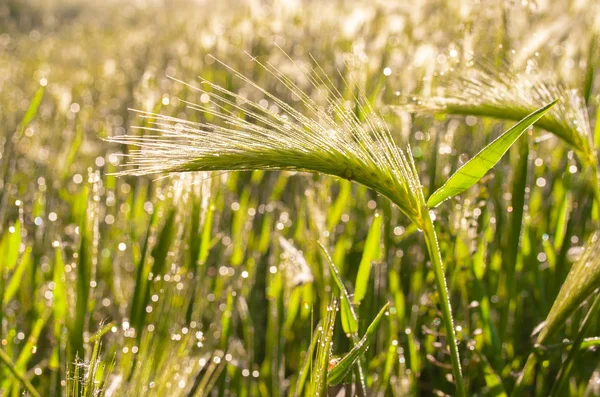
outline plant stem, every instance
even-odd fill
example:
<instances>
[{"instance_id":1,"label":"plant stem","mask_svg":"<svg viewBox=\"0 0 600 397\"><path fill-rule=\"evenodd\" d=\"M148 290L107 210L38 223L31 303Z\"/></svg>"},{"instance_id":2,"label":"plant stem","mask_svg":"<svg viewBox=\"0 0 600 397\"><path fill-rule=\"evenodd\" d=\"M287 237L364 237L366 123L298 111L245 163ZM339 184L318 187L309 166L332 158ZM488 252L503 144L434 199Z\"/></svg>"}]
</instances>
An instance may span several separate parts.
<instances>
[{"instance_id":1,"label":"plant stem","mask_svg":"<svg viewBox=\"0 0 600 397\"><path fill-rule=\"evenodd\" d=\"M521 237L523 220L529 163L529 145L527 133L519 139L518 144L519 157L513 178L512 189L512 206L513 210L510 225L510 231L508 248L504 267L506 274L505 283L506 303L501 314L500 329L500 340L506 340L506 336L509 334L510 314L516 305L516 282L515 278Z\"/></svg>"},{"instance_id":2,"label":"plant stem","mask_svg":"<svg viewBox=\"0 0 600 397\"><path fill-rule=\"evenodd\" d=\"M600 209L600 181L598 177L598 172L597 165L595 164L591 164L589 165L591 172L591 176L592 180L591 182L592 186L592 190L594 197L595 204L598 209Z\"/></svg>"},{"instance_id":3,"label":"plant stem","mask_svg":"<svg viewBox=\"0 0 600 397\"><path fill-rule=\"evenodd\" d=\"M594 300L584 319L574 340L566 360L562 364L555 383L550 393L550 397L560 396L561 391L563 390L568 379L570 371L574 364L576 358L580 352L580 347L583 341L588 328L592 322L596 319L594 315L600 306L600 294Z\"/></svg>"},{"instance_id":4,"label":"plant stem","mask_svg":"<svg viewBox=\"0 0 600 397\"><path fill-rule=\"evenodd\" d=\"M15 365L7 354L0 348L0 361L2 361L19 381L20 381L28 392L30 394L34 397L40 397L40 395L30 382L26 379L24 375L19 372Z\"/></svg>"},{"instance_id":5,"label":"plant stem","mask_svg":"<svg viewBox=\"0 0 600 397\"><path fill-rule=\"evenodd\" d=\"M529 354L529 356L513 390L509 397L520 397L525 388L532 383L535 368L537 363L538 357L535 351ZM566 376L563 372L567 371L571 368L565 369L565 366L570 364L574 358L570 356L578 353L586 329L590 320L593 316L591 314L598 309L600 298L596 298L583 321L575 341L571 347L571 351L567 359L563 364L559 373L557 383L561 381L561 376ZM544 334L535 344L543 345L546 339L546 334ZM557 392L561 390L554 390L558 386L554 384L552 392Z\"/></svg>"},{"instance_id":6,"label":"plant stem","mask_svg":"<svg viewBox=\"0 0 600 397\"><path fill-rule=\"evenodd\" d=\"M440 303L449 346L454 377L456 382L457 394L458 397L466 397L460 360L453 319L451 305L448 292L441 255L434 226L426 207L423 213L422 227L424 232L426 242L431 260L440 299Z\"/></svg>"}]
</instances>

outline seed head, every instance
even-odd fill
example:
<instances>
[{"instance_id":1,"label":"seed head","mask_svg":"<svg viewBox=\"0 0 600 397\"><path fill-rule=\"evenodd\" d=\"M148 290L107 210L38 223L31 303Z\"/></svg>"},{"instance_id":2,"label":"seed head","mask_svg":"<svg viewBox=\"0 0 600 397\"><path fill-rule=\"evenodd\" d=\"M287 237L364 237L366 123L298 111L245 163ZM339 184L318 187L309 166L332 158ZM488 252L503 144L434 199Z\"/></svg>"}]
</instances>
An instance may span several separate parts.
<instances>
[{"instance_id":1,"label":"seed head","mask_svg":"<svg viewBox=\"0 0 600 397\"><path fill-rule=\"evenodd\" d=\"M197 171L272 170L292 170L323 173L348 179L372 188L391 199L407 216L416 221L420 220L424 201L415 165L409 150L407 154L396 145L386 124L373 110L362 91L346 102L340 93L318 65L308 69L295 64L320 97L326 98L324 104L319 104L288 77L268 63L264 64L251 58L303 105L300 111L227 65L221 63L229 72L263 97L258 103L204 79L197 85L179 82L202 94L204 101L199 104L182 99L187 108L201 113L205 121L196 122L154 113L137 111L148 122L142 128L144 135L129 135L112 137L108 141L136 146L136 150L129 152L128 169L120 173L137 175ZM264 106L269 102L274 106Z\"/></svg>"}]
</instances>

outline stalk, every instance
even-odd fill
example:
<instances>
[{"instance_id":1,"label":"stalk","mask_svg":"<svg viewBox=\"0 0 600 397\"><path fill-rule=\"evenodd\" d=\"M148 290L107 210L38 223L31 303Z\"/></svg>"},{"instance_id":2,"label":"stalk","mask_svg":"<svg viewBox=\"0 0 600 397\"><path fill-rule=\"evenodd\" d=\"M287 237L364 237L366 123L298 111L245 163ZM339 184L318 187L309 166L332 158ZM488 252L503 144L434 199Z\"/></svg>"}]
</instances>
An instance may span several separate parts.
<instances>
[{"instance_id":1,"label":"stalk","mask_svg":"<svg viewBox=\"0 0 600 397\"><path fill-rule=\"evenodd\" d=\"M552 396L558 395L562 389L564 383L573 364L573 361L578 353L586 331L592 319L596 318L592 315L598 308L600 304L600 298L596 297L586 315L581 325L577 335L571 347L571 350L565 362L561 366L557 379L551 391ZM538 361L538 357L535 351L529 354L524 367L510 396L511 397L520 397L526 387L532 383L536 365ZM547 337L543 336L536 341L536 345L543 345Z\"/></svg>"},{"instance_id":2,"label":"stalk","mask_svg":"<svg viewBox=\"0 0 600 397\"><path fill-rule=\"evenodd\" d=\"M563 285L563 289L568 282L568 290L573 293L570 297L566 294L568 300L570 300L570 304L562 305L564 307L557 309L553 308L547 318L546 325L541 331L536 341L536 345L544 346L546 342L555 332L568 316L575 311L582 301L577 299L581 296L587 297L592 295L593 290L593 286L598 278L590 278L590 274L579 272L577 276L571 276L575 273L570 273ZM594 319L593 313L598 309L600 299L596 297L584 319L573 343L568 358L562 365L556 382L561 381L561 377L567 376L568 372L585 336L585 333L590 321ZM511 394L511 397L520 397L525 389L527 387L533 383L538 357L534 349L529 355L522 371ZM590 263L586 261L583 265L579 262L573 265L587 268ZM581 285L581 288L573 292L573 285ZM576 281L581 281L581 277L587 277L582 285ZM588 258L597 252L587 252ZM579 277L579 280L573 281L571 277ZM585 283L590 280L592 287L587 288L589 283ZM562 298L560 292L557 301ZM555 390L552 392L558 392L561 390ZM553 310L560 313L553 313ZM547 322L551 322L550 327ZM566 305L567 309L563 309Z\"/></svg>"},{"instance_id":3,"label":"stalk","mask_svg":"<svg viewBox=\"0 0 600 397\"><path fill-rule=\"evenodd\" d=\"M513 210L511 220L508 250L507 249L506 262L504 268L506 272L505 284L506 300L506 304L501 314L500 330L501 336L500 340L505 340L507 335L510 335L509 327L511 308L516 307L516 286L515 277L520 243L522 231L522 227L525 203L525 193L527 185L529 161L529 143L526 135L519 139L518 145L519 155L517 166L513 177L512 190L512 204Z\"/></svg>"},{"instance_id":4,"label":"stalk","mask_svg":"<svg viewBox=\"0 0 600 397\"><path fill-rule=\"evenodd\" d=\"M537 362L537 356L533 351L528 357L526 361L525 365L516 383L515 387L509 397L519 397L523 392L526 386L530 384L533 378L534 372Z\"/></svg>"},{"instance_id":5,"label":"stalk","mask_svg":"<svg viewBox=\"0 0 600 397\"><path fill-rule=\"evenodd\" d=\"M444 272L443 264L434 225L429 215L429 211L426 207L423 211L422 223L421 223L433 268L437 287L440 298L440 302L451 356L451 360L457 391L457 397L466 397L461 366L453 320L451 304L449 298L448 290Z\"/></svg>"},{"instance_id":6,"label":"stalk","mask_svg":"<svg viewBox=\"0 0 600 397\"><path fill-rule=\"evenodd\" d=\"M28 393L35 397L40 397L40 395L34 387L29 381L19 370L15 365L7 354L0 348L0 361L3 362L24 387Z\"/></svg>"},{"instance_id":7,"label":"stalk","mask_svg":"<svg viewBox=\"0 0 600 397\"><path fill-rule=\"evenodd\" d=\"M594 300L584 319L574 340L566 360L562 363L561 368L557 376L557 379L550 392L550 397L557 397L561 395L561 391L565 388L566 383L568 382L569 374L573 366L577 356L579 355L582 342L584 341L585 335L590 325L595 319L595 313L600 306L600 294Z\"/></svg>"},{"instance_id":8,"label":"stalk","mask_svg":"<svg viewBox=\"0 0 600 397\"><path fill-rule=\"evenodd\" d=\"M598 177L598 169L596 164L594 163L595 164L590 164L588 165L591 171L591 179L592 179L591 183L592 191L594 198L595 204L600 211L600 181Z\"/></svg>"}]
</instances>

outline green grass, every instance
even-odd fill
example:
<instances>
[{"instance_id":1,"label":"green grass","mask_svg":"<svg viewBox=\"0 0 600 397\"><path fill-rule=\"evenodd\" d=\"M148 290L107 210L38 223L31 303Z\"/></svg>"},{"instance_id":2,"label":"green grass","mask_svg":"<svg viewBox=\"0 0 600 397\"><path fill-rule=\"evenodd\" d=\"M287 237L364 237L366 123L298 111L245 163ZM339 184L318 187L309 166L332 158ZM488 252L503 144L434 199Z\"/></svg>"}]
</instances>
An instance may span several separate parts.
<instances>
[{"instance_id":1,"label":"green grass","mask_svg":"<svg viewBox=\"0 0 600 397\"><path fill-rule=\"evenodd\" d=\"M597 3L558 2L535 9L523 4L489 4L489 12L454 1L422 0L406 9L402 4L326 3L264 7L192 4L180 0L168 6L13 1L0 5L0 115L2 129L0 175L0 396L88 396L223 396L328 395L342 389L367 396L589 396L597 394L600 278L598 228L600 198L597 180L598 106ZM555 107L530 115L557 98Z\"/></svg>"}]
</instances>

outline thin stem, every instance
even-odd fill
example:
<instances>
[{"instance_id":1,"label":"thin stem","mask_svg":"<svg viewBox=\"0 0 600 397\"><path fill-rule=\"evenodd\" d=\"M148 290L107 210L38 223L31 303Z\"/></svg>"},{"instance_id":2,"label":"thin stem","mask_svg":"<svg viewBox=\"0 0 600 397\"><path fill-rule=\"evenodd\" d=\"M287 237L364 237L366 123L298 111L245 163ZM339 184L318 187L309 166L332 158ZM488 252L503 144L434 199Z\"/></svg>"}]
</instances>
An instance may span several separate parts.
<instances>
[{"instance_id":1,"label":"thin stem","mask_svg":"<svg viewBox=\"0 0 600 397\"><path fill-rule=\"evenodd\" d=\"M514 311L514 307L516 304L516 286L515 277L522 231L522 227L525 203L525 197L529 164L528 158L529 154L529 145L527 133L519 139L518 144L519 155L518 162L513 178L512 189L512 203L513 210L511 220L509 242L504 269L506 273L505 283L506 303L501 314L500 331L501 335L500 339L504 341L509 333L510 313Z\"/></svg>"},{"instance_id":2,"label":"thin stem","mask_svg":"<svg viewBox=\"0 0 600 397\"><path fill-rule=\"evenodd\" d=\"M529 355L524 367L510 396L513 397L520 397L526 387L532 383L535 369L538 360L538 356L534 350ZM560 376L566 376L563 372L567 371L571 368L565 369L566 364L570 366L574 357L570 356L578 354L579 348L583 339L584 334L590 320L593 316L591 314L598 309L600 298L596 298L583 321L575 341L571 347L571 351L567 359L563 364L559 373L557 383L561 381ZM543 345L544 344L546 337L541 340L538 339L537 344ZM555 390L557 386L556 383L553 387L552 392L557 392L561 389Z\"/></svg>"},{"instance_id":3,"label":"thin stem","mask_svg":"<svg viewBox=\"0 0 600 397\"><path fill-rule=\"evenodd\" d=\"M22 384L28 392L30 394L34 397L40 397L40 395L30 382L26 379L24 375L19 372L15 365L7 354L0 348L0 359L8 368L13 374Z\"/></svg>"},{"instance_id":4,"label":"thin stem","mask_svg":"<svg viewBox=\"0 0 600 397\"><path fill-rule=\"evenodd\" d=\"M589 167L591 171L591 179L592 177L591 185L594 197L595 204L600 211L600 181L598 177L598 171L597 166L594 162L594 164L589 164Z\"/></svg>"},{"instance_id":5,"label":"thin stem","mask_svg":"<svg viewBox=\"0 0 600 397\"><path fill-rule=\"evenodd\" d=\"M574 364L576 358L580 352L580 347L583 341L588 328L595 318L594 314L600 306L600 294L594 300L581 325L566 360L562 364L556 381L551 391L550 396L552 397L559 396L565 385L568 380L569 374Z\"/></svg>"},{"instance_id":6,"label":"thin stem","mask_svg":"<svg viewBox=\"0 0 600 397\"><path fill-rule=\"evenodd\" d=\"M426 242L431 260L440 299L440 303L449 346L454 377L456 382L457 394L458 397L466 397L460 360L453 319L452 310L447 287L441 255L434 226L427 209L425 208L422 225Z\"/></svg>"}]
</instances>

